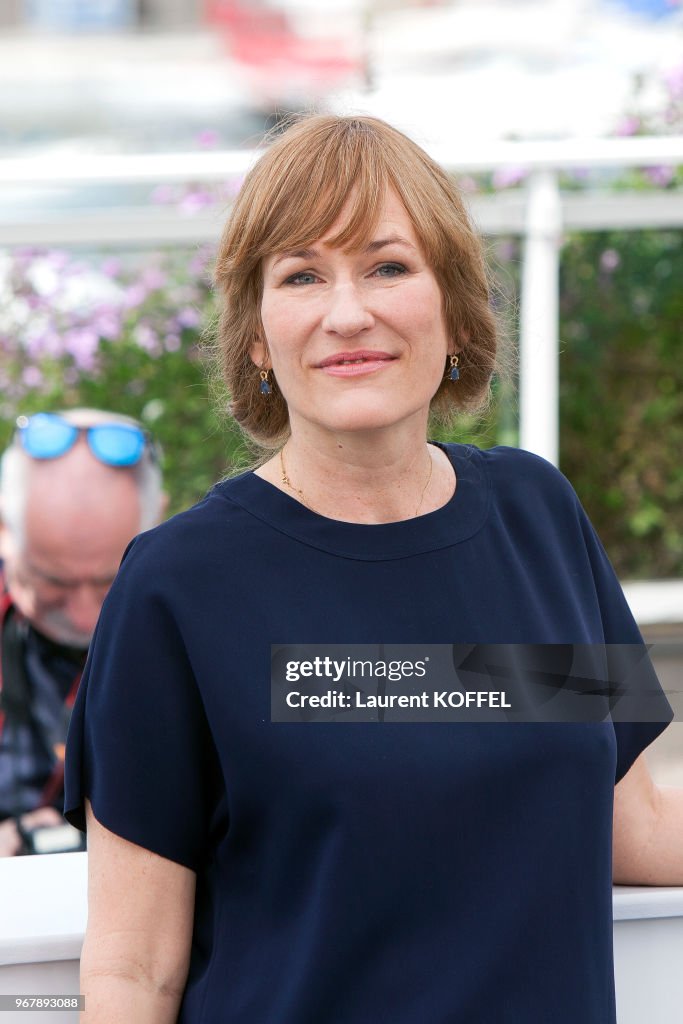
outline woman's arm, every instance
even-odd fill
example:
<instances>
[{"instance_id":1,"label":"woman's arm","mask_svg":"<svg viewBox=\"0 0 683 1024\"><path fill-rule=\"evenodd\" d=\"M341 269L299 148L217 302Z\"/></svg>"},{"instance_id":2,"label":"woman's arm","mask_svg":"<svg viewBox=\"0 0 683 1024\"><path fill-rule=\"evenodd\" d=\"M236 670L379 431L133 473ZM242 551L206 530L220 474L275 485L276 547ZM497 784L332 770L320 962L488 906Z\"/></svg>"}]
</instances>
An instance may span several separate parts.
<instances>
[{"instance_id":1,"label":"woman's arm","mask_svg":"<svg viewBox=\"0 0 683 1024\"><path fill-rule=\"evenodd\" d=\"M81 959L81 991L85 996L85 1012L80 1019L88 1024L120 1024L143 1021L147 1024L175 1024L188 972L193 924L196 875L190 869L151 852L114 834L98 822L86 800L88 848L88 924Z\"/></svg>"},{"instance_id":2,"label":"woman's arm","mask_svg":"<svg viewBox=\"0 0 683 1024\"><path fill-rule=\"evenodd\" d=\"M614 806L613 855L613 880L615 884L676 886L683 885L683 789L655 786L643 754L641 754L615 788Z\"/></svg>"}]
</instances>

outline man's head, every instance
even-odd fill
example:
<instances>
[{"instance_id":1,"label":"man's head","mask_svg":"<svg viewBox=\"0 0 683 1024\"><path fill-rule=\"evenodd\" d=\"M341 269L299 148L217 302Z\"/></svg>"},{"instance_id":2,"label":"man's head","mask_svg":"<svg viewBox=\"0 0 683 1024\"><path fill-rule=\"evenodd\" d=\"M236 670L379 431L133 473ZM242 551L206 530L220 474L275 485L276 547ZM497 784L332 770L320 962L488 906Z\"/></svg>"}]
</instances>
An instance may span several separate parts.
<instances>
[{"instance_id":1,"label":"man's head","mask_svg":"<svg viewBox=\"0 0 683 1024\"><path fill-rule=\"evenodd\" d=\"M6 583L14 603L38 631L60 643L83 648L88 646L104 598L118 568L124 549L133 536L159 522L165 506L159 466L148 445L134 466L109 465L94 455L83 430L68 450L56 457L32 458L16 437L2 457L0 472L0 557L3 561ZM129 418L98 410L79 409L59 414L63 420L79 428L112 423L139 426Z\"/></svg>"}]
</instances>

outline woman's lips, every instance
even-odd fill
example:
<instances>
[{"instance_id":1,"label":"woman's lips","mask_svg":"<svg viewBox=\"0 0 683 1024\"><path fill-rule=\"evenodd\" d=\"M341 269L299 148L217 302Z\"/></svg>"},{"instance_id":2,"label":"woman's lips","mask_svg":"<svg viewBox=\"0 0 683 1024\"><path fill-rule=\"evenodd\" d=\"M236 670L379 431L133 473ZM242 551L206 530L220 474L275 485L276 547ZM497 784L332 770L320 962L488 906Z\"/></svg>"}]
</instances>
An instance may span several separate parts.
<instances>
[{"instance_id":1,"label":"woman's lips","mask_svg":"<svg viewBox=\"0 0 683 1024\"><path fill-rule=\"evenodd\" d=\"M363 375L374 372L394 361L395 357L383 352L354 352L350 353L341 353L327 359L319 366L326 374L338 377L347 377Z\"/></svg>"}]
</instances>

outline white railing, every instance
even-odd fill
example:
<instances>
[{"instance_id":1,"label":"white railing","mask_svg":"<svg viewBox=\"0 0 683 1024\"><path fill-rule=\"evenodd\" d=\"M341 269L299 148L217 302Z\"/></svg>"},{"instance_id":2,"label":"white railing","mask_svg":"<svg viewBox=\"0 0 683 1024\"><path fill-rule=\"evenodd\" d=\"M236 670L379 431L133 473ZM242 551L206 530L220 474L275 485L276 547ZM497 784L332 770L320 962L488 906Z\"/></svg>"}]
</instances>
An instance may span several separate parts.
<instances>
[{"instance_id":1,"label":"white railing","mask_svg":"<svg viewBox=\"0 0 683 1024\"><path fill-rule=\"evenodd\" d=\"M525 187L471 199L470 205L476 223L485 234L517 233L524 239L520 331L520 446L557 463L559 450L558 386L559 320L559 264L563 236L566 231L683 227L683 190L661 192L561 192L559 171L579 168L594 170L683 164L683 136L572 140L548 142L500 142L459 149L453 145L430 148L441 164L456 174L497 170L506 167L525 168ZM19 188L25 200L27 190L97 185L220 183L243 175L259 155L251 150L169 154L15 158L0 160L0 192ZM0 222L0 246L31 245L160 245L216 242L226 215L224 209L214 208L189 216L175 208L150 205L142 208L76 209L49 215L15 215ZM672 622L683 619L683 584L679 586L666 617Z\"/></svg>"},{"instance_id":2,"label":"white railing","mask_svg":"<svg viewBox=\"0 0 683 1024\"><path fill-rule=\"evenodd\" d=\"M4 907L0 922L0 995L31 993L35 995L77 995L79 991L79 961L87 914L87 853L0 859L0 888ZM683 999L683 973L679 970L683 952L683 888L637 887L615 887L613 891L613 923L618 1024L669 1024L679 1018ZM54 1024L77 1022L77 1012L56 1010L48 1018ZM23 1015L16 1020L34 1019Z\"/></svg>"},{"instance_id":3,"label":"white railing","mask_svg":"<svg viewBox=\"0 0 683 1024\"><path fill-rule=\"evenodd\" d=\"M50 186L103 183L211 182L224 180L231 175L244 173L258 156L256 150L237 150L162 154L120 154L6 158L0 161L0 186L9 184ZM460 151L452 145L428 147L431 155L445 167L456 172L483 172L511 166L521 166L530 170L584 168L614 168L683 164L683 136L612 138L611 139L570 139L547 142L495 142L470 146Z\"/></svg>"}]
</instances>

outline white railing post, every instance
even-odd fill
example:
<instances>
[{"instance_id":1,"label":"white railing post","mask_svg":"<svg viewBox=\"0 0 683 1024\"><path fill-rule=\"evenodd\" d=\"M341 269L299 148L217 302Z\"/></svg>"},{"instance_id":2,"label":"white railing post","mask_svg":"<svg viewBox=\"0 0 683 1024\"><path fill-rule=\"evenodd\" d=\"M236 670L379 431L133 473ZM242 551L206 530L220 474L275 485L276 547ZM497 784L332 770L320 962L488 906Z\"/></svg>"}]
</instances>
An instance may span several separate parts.
<instances>
[{"instance_id":1,"label":"white railing post","mask_svg":"<svg viewBox=\"0 0 683 1024\"><path fill-rule=\"evenodd\" d=\"M557 465L559 458L559 352L559 275L562 228L562 208L556 173L548 169L533 171L529 179L521 289L520 334L520 447L535 452Z\"/></svg>"}]
</instances>

